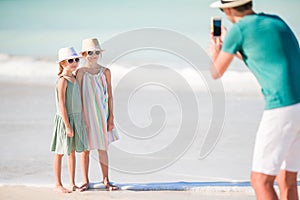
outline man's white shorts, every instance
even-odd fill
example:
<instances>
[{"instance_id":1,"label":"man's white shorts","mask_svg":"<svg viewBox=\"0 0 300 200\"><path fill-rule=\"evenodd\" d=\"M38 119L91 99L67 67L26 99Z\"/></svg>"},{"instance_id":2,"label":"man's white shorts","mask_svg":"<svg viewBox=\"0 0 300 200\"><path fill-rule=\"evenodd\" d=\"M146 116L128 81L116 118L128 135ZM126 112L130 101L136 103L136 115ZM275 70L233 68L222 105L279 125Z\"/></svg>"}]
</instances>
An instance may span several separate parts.
<instances>
[{"instance_id":1,"label":"man's white shorts","mask_svg":"<svg viewBox=\"0 0 300 200\"><path fill-rule=\"evenodd\" d=\"M293 105L264 111L262 119L257 133L254 151L253 160L252 171L257 172L263 173L269 175L277 175L281 169L286 170L292 172L298 172L300 169L300 103Z\"/></svg>"}]
</instances>

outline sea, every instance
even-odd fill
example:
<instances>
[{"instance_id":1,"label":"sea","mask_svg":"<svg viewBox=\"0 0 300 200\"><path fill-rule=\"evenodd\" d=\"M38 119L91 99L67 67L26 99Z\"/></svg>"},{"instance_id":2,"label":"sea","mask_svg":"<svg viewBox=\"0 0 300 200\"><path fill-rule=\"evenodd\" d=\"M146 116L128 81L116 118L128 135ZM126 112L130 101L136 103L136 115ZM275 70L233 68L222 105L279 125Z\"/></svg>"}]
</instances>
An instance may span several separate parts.
<instances>
[{"instance_id":1,"label":"sea","mask_svg":"<svg viewBox=\"0 0 300 200\"><path fill-rule=\"evenodd\" d=\"M114 98L115 125L121 139L111 145L109 151L111 180L117 183L128 183L187 182L205 182L209 185L218 182L232 183L237 182L249 182L252 155L255 137L264 106L260 88L255 78L241 61L235 60L222 79L215 81L211 79L209 73L210 59L208 55L210 39L210 17L221 16L223 25L230 29L231 25L221 11L208 7L212 0L156 0L152 1L140 0L113 0L109 1L97 0L84 1L74 0L55 0L49 1L27 0L0 0L0 85L26 85L36 91L25 95L28 99L33 98L32 103L11 108L9 115L1 110L0 133L1 142L0 151L0 184L54 185L52 164L53 154L49 151L52 134L55 111L54 91L58 68L56 61L59 48L73 46L80 53L81 41L86 38L97 37L104 51L99 63L109 68L112 73L112 82ZM287 22L298 38L300 38L300 25L297 18L300 0L268 0L260 1L254 0L254 11L277 14ZM92 182L102 181L96 152L91 152L90 178ZM68 183L67 161L64 157L63 180ZM40 111L34 107L38 100L49 108ZM19 107L25 110L30 107L33 112L20 115ZM29 135L22 141L15 141L20 133ZM78 183L81 178L78 153ZM5 103L6 96L1 96L0 102ZM3 94L16 95L12 92ZM35 127L42 128L38 132Z\"/></svg>"}]
</instances>

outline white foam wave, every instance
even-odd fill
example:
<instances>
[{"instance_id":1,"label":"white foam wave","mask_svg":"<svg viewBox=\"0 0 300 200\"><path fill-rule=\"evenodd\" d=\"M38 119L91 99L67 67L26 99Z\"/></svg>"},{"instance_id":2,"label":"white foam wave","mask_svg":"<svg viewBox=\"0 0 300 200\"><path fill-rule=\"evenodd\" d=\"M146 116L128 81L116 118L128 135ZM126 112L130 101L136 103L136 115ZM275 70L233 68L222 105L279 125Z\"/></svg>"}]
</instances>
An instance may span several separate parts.
<instances>
[{"instance_id":1,"label":"white foam wave","mask_svg":"<svg viewBox=\"0 0 300 200\"><path fill-rule=\"evenodd\" d=\"M5 54L0 54L0 80L5 81L21 82L44 83L53 83L58 70L58 66L54 61L46 59L40 59L31 57L21 56L12 56Z\"/></svg>"},{"instance_id":2,"label":"white foam wave","mask_svg":"<svg viewBox=\"0 0 300 200\"><path fill-rule=\"evenodd\" d=\"M245 187L232 187L222 186L224 187L218 186L207 186L205 187L198 187L192 188L189 190L196 192L201 192L218 193L230 193L228 194L235 193L241 193L254 194L253 188L249 186Z\"/></svg>"},{"instance_id":3,"label":"white foam wave","mask_svg":"<svg viewBox=\"0 0 300 200\"><path fill-rule=\"evenodd\" d=\"M54 59L44 59L22 56L13 56L5 54L0 54L0 81L25 82L40 84L53 84L57 78L58 66ZM221 78L225 92L230 94L255 95L259 94L259 86L253 75L248 71L229 71ZM209 77L210 79L209 71L201 71L201 74L195 72L195 70L189 66L183 66L182 63L171 63L172 69L177 71L191 86L193 89L203 91L208 91L209 87L203 77ZM131 65L127 63L123 65L113 65L109 66L112 72L113 85L117 85L120 80L129 72L136 67L136 63Z\"/></svg>"},{"instance_id":4,"label":"white foam wave","mask_svg":"<svg viewBox=\"0 0 300 200\"><path fill-rule=\"evenodd\" d=\"M229 94L242 95L246 96L249 95L260 95L260 87L256 79L253 74L249 71L228 71L222 76L221 80L225 93ZM203 91L207 92L211 89L208 82L213 81L210 74L209 70L203 70L199 73L194 69L189 66L182 67L182 65L176 67L176 64L173 63L169 65L172 66L172 69L179 73L188 83L192 87L194 91ZM112 70L113 82L115 86L121 79L135 67L129 68L127 65L126 67L119 65L112 65L110 69ZM182 87L179 82L178 87ZM150 72L144 75L148 76Z\"/></svg>"}]
</instances>

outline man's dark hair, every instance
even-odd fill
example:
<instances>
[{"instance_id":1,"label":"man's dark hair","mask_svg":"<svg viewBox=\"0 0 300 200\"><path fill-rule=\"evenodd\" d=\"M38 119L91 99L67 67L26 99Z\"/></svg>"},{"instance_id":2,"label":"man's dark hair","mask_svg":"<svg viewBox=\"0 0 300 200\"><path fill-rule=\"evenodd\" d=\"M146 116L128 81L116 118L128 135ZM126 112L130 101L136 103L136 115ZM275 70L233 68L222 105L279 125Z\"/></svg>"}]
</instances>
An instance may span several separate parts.
<instances>
[{"instance_id":1,"label":"man's dark hair","mask_svg":"<svg viewBox=\"0 0 300 200\"><path fill-rule=\"evenodd\" d=\"M249 2L243 5L236 7L232 8L239 12L243 12L247 10L252 9L252 4L253 6L252 1Z\"/></svg>"}]
</instances>

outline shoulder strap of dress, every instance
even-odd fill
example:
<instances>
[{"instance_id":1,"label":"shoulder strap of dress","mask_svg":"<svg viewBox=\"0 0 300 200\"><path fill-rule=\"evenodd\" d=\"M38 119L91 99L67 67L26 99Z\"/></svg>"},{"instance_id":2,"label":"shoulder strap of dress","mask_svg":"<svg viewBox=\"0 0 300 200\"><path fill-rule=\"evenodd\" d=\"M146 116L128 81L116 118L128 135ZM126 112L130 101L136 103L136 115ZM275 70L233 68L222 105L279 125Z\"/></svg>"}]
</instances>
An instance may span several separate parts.
<instances>
[{"instance_id":1,"label":"shoulder strap of dress","mask_svg":"<svg viewBox=\"0 0 300 200\"><path fill-rule=\"evenodd\" d=\"M100 66L100 72L104 73L104 72L106 68L102 66Z\"/></svg>"},{"instance_id":2,"label":"shoulder strap of dress","mask_svg":"<svg viewBox=\"0 0 300 200\"><path fill-rule=\"evenodd\" d=\"M64 75L60 75L58 78L58 79L62 78L66 79Z\"/></svg>"},{"instance_id":3,"label":"shoulder strap of dress","mask_svg":"<svg viewBox=\"0 0 300 200\"><path fill-rule=\"evenodd\" d=\"M64 78L67 82L74 83L72 82L74 81L70 80L70 77L62 75L60 75L59 78ZM75 80L76 80L76 79L75 78Z\"/></svg>"}]
</instances>

